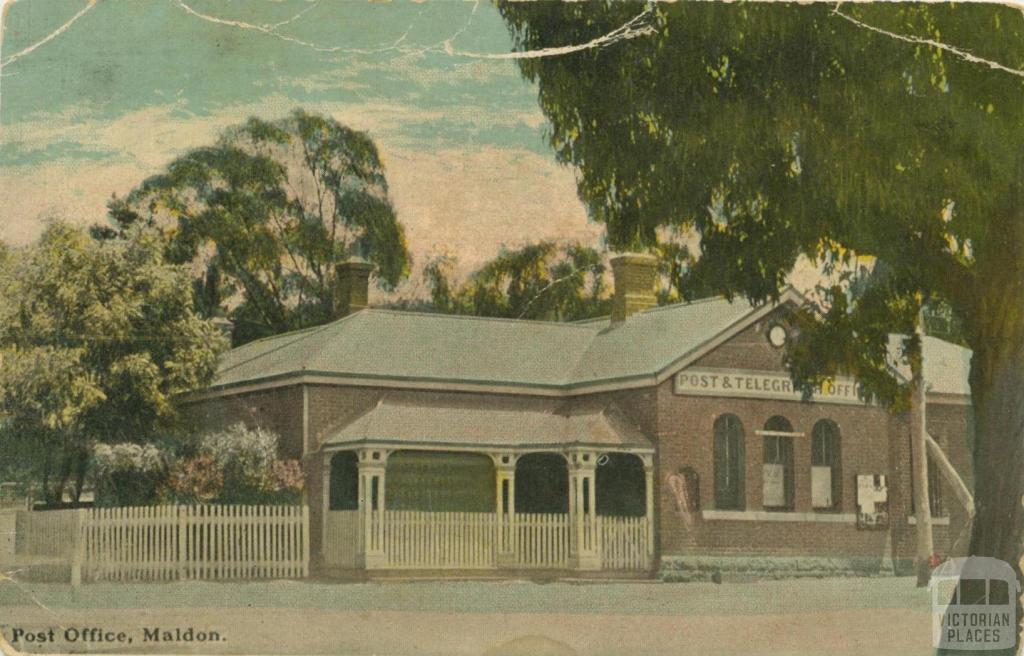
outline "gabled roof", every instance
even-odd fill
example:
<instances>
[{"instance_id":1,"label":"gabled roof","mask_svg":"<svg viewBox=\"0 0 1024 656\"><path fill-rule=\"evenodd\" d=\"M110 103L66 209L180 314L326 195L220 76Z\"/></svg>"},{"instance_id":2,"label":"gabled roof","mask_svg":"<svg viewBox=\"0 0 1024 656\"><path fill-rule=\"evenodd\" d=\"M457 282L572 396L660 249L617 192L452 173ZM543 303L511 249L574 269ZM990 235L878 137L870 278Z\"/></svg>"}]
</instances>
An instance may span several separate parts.
<instances>
[{"instance_id":1,"label":"gabled roof","mask_svg":"<svg viewBox=\"0 0 1024 656\"><path fill-rule=\"evenodd\" d=\"M553 445L566 446L619 447L647 451L653 449L650 441L612 405L548 401L540 404L483 407L476 401L458 402L454 400L439 404L406 394L392 392L386 395L370 410L338 430L329 434L322 444L327 447L369 442L384 444L393 443L456 447L475 446L498 446L522 448L548 448Z\"/></svg>"},{"instance_id":2,"label":"gabled roof","mask_svg":"<svg viewBox=\"0 0 1024 656\"><path fill-rule=\"evenodd\" d=\"M593 390L602 386L641 385L658 383L778 307L774 305L753 306L746 301L717 298L647 309L613 325L606 320L563 323L461 316L376 309L365 309L326 325L251 342L224 354L211 391L304 376L333 378L367 382L396 381L403 384L514 388L550 394ZM970 351L927 337L926 350L939 354L932 363L926 352L926 374L934 392L967 395L966 374ZM800 295L791 289L783 293L780 304L801 302Z\"/></svg>"}]
</instances>

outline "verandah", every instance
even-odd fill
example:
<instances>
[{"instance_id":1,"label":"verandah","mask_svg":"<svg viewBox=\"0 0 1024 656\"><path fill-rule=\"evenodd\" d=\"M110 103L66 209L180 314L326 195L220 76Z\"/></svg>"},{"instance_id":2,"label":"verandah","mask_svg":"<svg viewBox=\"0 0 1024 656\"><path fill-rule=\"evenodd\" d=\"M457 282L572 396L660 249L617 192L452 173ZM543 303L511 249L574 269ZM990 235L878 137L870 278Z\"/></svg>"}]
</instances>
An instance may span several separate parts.
<instances>
[{"instance_id":1,"label":"verandah","mask_svg":"<svg viewBox=\"0 0 1024 656\"><path fill-rule=\"evenodd\" d=\"M492 452L400 450L368 447L326 453L323 477L322 557L327 567L379 569L511 569L536 568L591 570L646 570L651 566L653 553L653 488L652 455L645 451L600 453L595 450Z\"/></svg>"}]
</instances>

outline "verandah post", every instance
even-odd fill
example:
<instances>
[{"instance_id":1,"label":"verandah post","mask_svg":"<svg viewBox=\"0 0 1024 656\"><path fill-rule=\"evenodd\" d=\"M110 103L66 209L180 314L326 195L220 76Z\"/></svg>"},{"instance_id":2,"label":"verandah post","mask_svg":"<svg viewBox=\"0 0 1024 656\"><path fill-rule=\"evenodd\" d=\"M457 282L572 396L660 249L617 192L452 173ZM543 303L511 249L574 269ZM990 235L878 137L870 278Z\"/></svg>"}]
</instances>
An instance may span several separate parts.
<instances>
[{"instance_id":1,"label":"verandah post","mask_svg":"<svg viewBox=\"0 0 1024 656\"><path fill-rule=\"evenodd\" d=\"M385 483L386 461L390 451L378 448L359 449L358 458L360 485L359 513L363 523L363 537L362 564L367 569L379 569L387 566L387 553L385 549Z\"/></svg>"},{"instance_id":2,"label":"verandah post","mask_svg":"<svg viewBox=\"0 0 1024 656\"><path fill-rule=\"evenodd\" d=\"M654 551L654 471L653 456L649 454L641 456L644 465L645 481L645 495L646 507L645 511L646 527L646 540L647 544L646 555L649 567L653 558Z\"/></svg>"},{"instance_id":3,"label":"verandah post","mask_svg":"<svg viewBox=\"0 0 1024 656\"><path fill-rule=\"evenodd\" d=\"M518 456L507 452L499 452L490 454L495 464L496 496L496 525L497 529L496 544L496 563L498 567L513 567L517 564L516 543L515 537L517 532L515 505L515 469Z\"/></svg>"},{"instance_id":4,"label":"verandah post","mask_svg":"<svg viewBox=\"0 0 1024 656\"><path fill-rule=\"evenodd\" d=\"M595 477L597 460L597 453L590 451L574 451L569 453L570 483L570 509L575 526L575 548L571 566L579 570L598 570L601 566L600 543L597 530Z\"/></svg>"}]
</instances>

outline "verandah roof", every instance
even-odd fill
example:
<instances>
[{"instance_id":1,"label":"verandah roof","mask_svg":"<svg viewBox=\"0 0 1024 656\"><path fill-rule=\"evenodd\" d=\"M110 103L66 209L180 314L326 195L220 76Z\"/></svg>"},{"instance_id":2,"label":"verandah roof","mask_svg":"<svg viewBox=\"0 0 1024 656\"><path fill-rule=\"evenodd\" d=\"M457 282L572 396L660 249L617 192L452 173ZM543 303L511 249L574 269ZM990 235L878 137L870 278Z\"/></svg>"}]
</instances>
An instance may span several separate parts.
<instances>
[{"instance_id":1,"label":"verandah roof","mask_svg":"<svg viewBox=\"0 0 1024 656\"><path fill-rule=\"evenodd\" d=\"M476 407L470 403L434 405L418 401L413 397L399 393L386 396L373 408L327 437L322 445L328 449L369 442L410 446L474 447L520 449L559 449L578 446L635 451L653 452L653 446L643 433L613 405L549 403L532 408L514 407Z\"/></svg>"}]
</instances>

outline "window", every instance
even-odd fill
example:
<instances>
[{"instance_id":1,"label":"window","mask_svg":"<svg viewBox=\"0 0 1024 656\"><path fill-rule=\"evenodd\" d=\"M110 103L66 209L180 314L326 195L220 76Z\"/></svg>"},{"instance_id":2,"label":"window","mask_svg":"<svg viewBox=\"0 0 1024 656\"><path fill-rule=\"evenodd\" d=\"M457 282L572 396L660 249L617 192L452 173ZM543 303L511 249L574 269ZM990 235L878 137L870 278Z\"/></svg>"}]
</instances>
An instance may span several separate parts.
<instances>
[{"instance_id":1,"label":"window","mask_svg":"<svg viewBox=\"0 0 1024 656\"><path fill-rule=\"evenodd\" d=\"M744 480L745 476L744 437L742 424L735 415L727 414L719 417L714 424L714 486L715 508L720 509L742 510L745 506Z\"/></svg>"},{"instance_id":2,"label":"window","mask_svg":"<svg viewBox=\"0 0 1024 656\"><path fill-rule=\"evenodd\" d=\"M838 427L833 421L825 419L817 422L812 431L812 507L816 509L834 509L841 507L841 493L842 489L840 433Z\"/></svg>"},{"instance_id":3,"label":"window","mask_svg":"<svg viewBox=\"0 0 1024 656\"><path fill-rule=\"evenodd\" d=\"M793 428L788 420L780 416L776 416L769 419L762 432L764 452L763 463L763 505L766 509L793 510L794 502L793 455L792 438Z\"/></svg>"}]
</instances>

